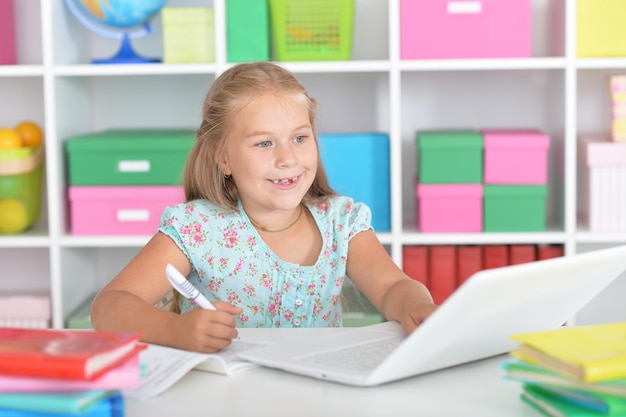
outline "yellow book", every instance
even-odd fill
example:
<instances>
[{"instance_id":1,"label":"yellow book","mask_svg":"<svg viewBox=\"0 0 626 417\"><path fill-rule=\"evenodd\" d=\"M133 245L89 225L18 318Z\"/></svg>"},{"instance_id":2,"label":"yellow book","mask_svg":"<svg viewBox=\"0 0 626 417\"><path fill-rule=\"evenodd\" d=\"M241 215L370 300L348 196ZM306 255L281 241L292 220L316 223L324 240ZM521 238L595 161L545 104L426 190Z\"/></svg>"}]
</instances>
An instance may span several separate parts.
<instances>
[{"instance_id":1,"label":"yellow book","mask_svg":"<svg viewBox=\"0 0 626 417\"><path fill-rule=\"evenodd\" d=\"M626 321L608 324L565 327L553 330L518 334L513 335L512 339L520 342L518 349L512 353L516 356L549 369L583 382L595 382L620 378L626 378Z\"/></svg>"}]
</instances>

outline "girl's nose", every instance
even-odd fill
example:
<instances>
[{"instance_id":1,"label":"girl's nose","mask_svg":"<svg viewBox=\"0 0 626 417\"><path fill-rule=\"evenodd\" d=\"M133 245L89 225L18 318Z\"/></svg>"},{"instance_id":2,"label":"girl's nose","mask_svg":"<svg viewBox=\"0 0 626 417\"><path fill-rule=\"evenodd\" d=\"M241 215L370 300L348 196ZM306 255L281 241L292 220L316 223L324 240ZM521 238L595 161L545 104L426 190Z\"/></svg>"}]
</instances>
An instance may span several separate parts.
<instances>
[{"instance_id":1,"label":"girl's nose","mask_svg":"<svg viewBox=\"0 0 626 417\"><path fill-rule=\"evenodd\" d=\"M276 160L278 166L291 166L297 162L297 156L295 150L291 146L287 145L282 145L277 147L276 151L277 155Z\"/></svg>"}]
</instances>

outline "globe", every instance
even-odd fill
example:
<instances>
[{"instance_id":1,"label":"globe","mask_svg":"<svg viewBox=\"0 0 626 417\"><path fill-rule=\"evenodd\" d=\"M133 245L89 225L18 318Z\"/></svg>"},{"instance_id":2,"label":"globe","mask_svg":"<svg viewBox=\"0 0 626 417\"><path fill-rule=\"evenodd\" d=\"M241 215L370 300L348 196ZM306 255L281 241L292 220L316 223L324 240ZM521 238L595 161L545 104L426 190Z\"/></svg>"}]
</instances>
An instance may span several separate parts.
<instances>
[{"instance_id":1,"label":"globe","mask_svg":"<svg viewBox=\"0 0 626 417\"><path fill-rule=\"evenodd\" d=\"M92 63L100 64L113 63L139 63L160 62L158 58L147 58L139 56L132 48L131 40L149 35L152 31L149 21L162 10L167 0L65 0L67 7L80 23L97 34L106 38L117 39L121 40L121 46L117 54L112 57L103 59L92 59Z\"/></svg>"}]
</instances>

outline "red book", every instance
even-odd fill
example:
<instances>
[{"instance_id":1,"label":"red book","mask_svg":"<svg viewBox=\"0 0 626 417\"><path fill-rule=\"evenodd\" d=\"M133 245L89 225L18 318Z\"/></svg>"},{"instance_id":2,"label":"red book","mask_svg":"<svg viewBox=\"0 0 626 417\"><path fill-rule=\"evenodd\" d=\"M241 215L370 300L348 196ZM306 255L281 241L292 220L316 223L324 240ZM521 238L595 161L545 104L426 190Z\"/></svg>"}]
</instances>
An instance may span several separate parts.
<instances>
[{"instance_id":1,"label":"red book","mask_svg":"<svg viewBox=\"0 0 626 417\"><path fill-rule=\"evenodd\" d=\"M429 281L431 294L435 303L440 304L444 302L447 297L453 293L456 288L456 247L452 245L436 245L430 247L430 272Z\"/></svg>"},{"instance_id":2,"label":"red book","mask_svg":"<svg viewBox=\"0 0 626 417\"><path fill-rule=\"evenodd\" d=\"M91 380L120 365L127 359L136 354L142 349L143 345L138 344L139 334L81 330L72 330L13 328L0 328L0 374L78 380Z\"/></svg>"},{"instance_id":3,"label":"red book","mask_svg":"<svg viewBox=\"0 0 626 417\"><path fill-rule=\"evenodd\" d=\"M508 245L501 245L496 244L492 245L485 245L483 249L483 268L488 269L506 266L509 265L509 249Z\"/></svg>"},{"instance_id":4,"label":"red book","mask_svg":"<svg viewBox=\"0 0 626 417\"><path fill-rule=\"evenodd\" d=\"M532 262L537 260L537 250L535 245L529 244L517 244L515 245L511 245L509 249L510 251L510 265Z\"/></svg>"},{"instance_id":5,"label":"red book","mask_svg":"<svg viewBox=\"0 0 626 417\"><path fill-rule=\"evenodd\" d=\"M543 245L538 247L538 260L542 260L547 259L559 257L563 256L563 246L559 245Z\"/></svg>"},{"instance_id":6,"label":"red book","mask_svg":"<svg viewBox=\"0 0 626 417\"><path fill-rule=\"evenodd\" d=\"M461 245L457 247L457 286L461 285L466 280L475 273L483 269L483 250L481 246L475 245Z\"/></svg>"},{"instance_id":7,"label":"red book","mask_svg":"<svg viewBox=\"0 0 626 417\"><path fill-rule=\"evenodd\" d=\"M428 246L403 246L403 271L411 278L420 282L428 287L429 286L428 279Z\"/></svg>"},{"instance_id":8,"label":"red book","mask_svg":"<svg viewBox=\"0 0 626 417\"><path fill-rule=\"evenodd\" d=\"M142 370L140 366L140 355L133 355L118 366L91 380L76 380L53 378L47 378L17 375L6 375L0 374L0 393L23 392L41 393L48 392L53 392L57 393L73 391L108 390L131 389L138 388L141 384L141 378Z\"/></svg>"}]
</instances>

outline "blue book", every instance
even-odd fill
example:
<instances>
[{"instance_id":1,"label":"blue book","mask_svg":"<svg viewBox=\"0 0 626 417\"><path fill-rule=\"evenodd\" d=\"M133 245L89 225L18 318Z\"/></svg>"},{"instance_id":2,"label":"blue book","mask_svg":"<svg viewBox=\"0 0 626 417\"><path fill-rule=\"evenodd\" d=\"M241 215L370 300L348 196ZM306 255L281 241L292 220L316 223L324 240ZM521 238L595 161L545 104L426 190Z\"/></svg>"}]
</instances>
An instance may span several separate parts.
<instances>
[{"instance_id":1,"label":"blue book","mask_svg":"<svg viewBox=\"0 0 626 417\"><path fill-rule=\"evenodd\" d=\"M29 393L0 393L0 409L5 410L18 410L28 412L33 412L54 413L58 414L62 413L75 414L83 413L102 400L114 396L120 392L116 390L87 390L83 391L61 392ZM0 417L6 415L0 413Z\"/></svg>"},{"instance_id":2,"label":"blue book","mask_svg":"<svg viewBox=\"0 0 626 417\"><path fill-rule=\"evenodd\" d=\"M115 392L113 395L103 398L87 407L81 412L66 412L40 411L0 408L0 417L125 417L125 411L124 400L121 392Z\"/></svg>"}]
</instances>

